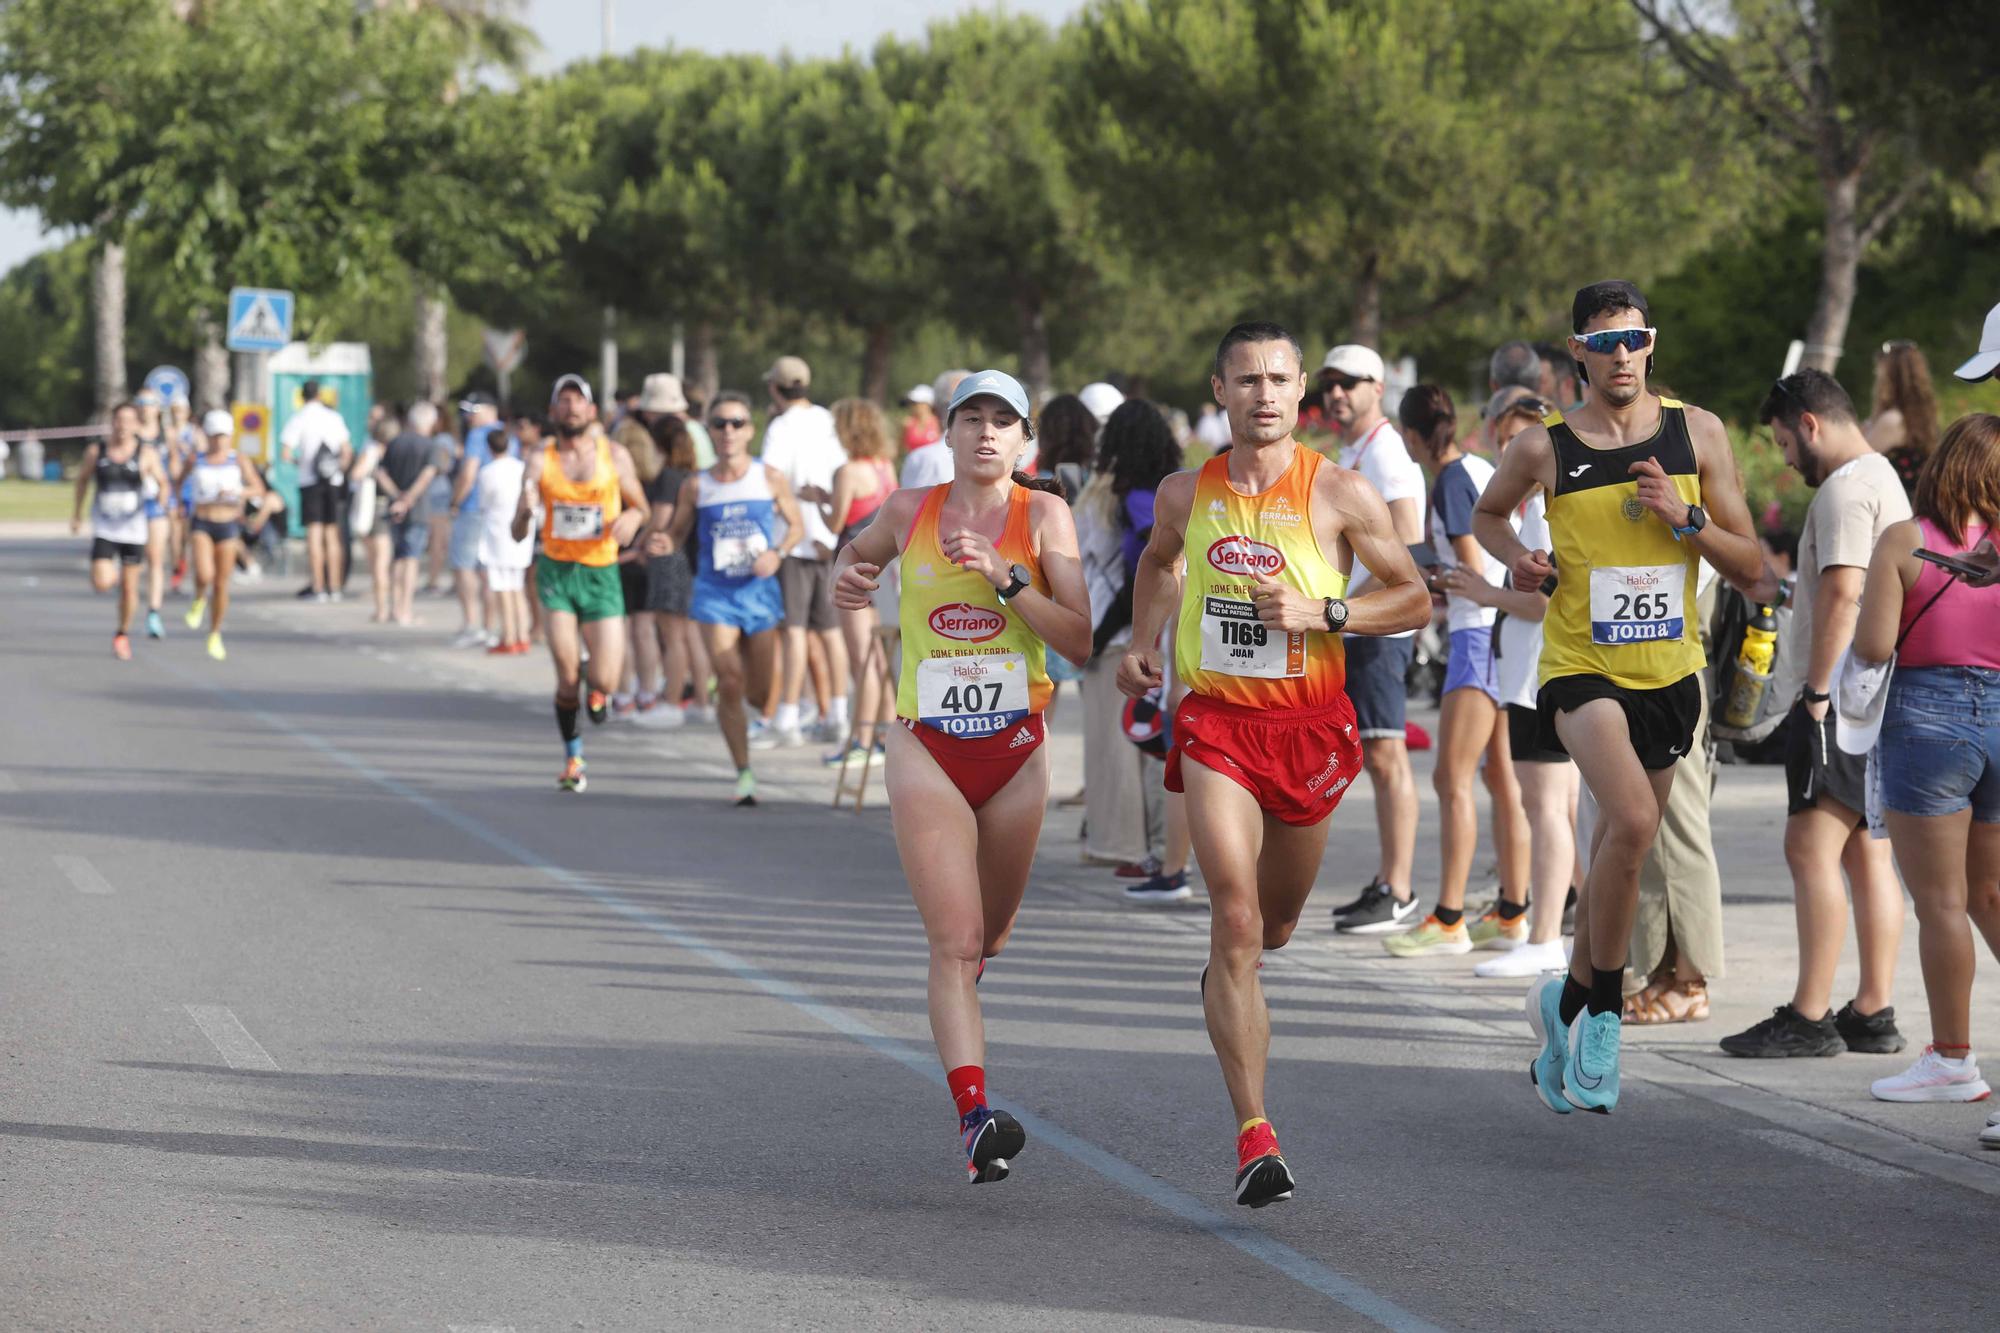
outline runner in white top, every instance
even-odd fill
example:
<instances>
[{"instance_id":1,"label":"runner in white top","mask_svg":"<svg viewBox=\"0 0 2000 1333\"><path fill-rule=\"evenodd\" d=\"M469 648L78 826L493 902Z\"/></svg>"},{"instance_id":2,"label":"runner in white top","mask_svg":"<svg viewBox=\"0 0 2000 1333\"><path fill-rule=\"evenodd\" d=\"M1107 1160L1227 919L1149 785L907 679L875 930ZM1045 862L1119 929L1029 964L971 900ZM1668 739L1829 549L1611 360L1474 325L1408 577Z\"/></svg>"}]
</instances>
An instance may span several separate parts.
<instances>
[{"instance_id":1,"label":"runner in white top","mask_svg":"<svg viewBox=\"0 0 2000 1333\"><path fill-rule=\"evenodd\" d=\"M485 439L492 457L479 468L475 483L480 524L478 555L495 614L488 619L498 626L498 641L487 650L492 655L522 654L529 651L529 609L525 589L526 572L533 561L533 534L517 541L512 534L513 506L524 488L525 462L511 453L509 436L504 426L495 422Z\"/></svg>"},{"instance_id":2,"label":"runner in white top","mask_svg":"<svg viewBox=\"0 0 2000 1333\"><path fill-rule=\"evenodd\" d=\"M117 619L112 645L115 657L130 661L129 627L138 607L141 567L148 547L149 523L145 506L146 490L163 495L169 485L154 451L142 448L139 439L139 411L128 401L112 411L110 439L87 447L75 483L71 532L81 534L85 497L95 488L91 509L93 535L90 565L91 586L99 593L118 589Z\"/></svg>"}]
</instances>

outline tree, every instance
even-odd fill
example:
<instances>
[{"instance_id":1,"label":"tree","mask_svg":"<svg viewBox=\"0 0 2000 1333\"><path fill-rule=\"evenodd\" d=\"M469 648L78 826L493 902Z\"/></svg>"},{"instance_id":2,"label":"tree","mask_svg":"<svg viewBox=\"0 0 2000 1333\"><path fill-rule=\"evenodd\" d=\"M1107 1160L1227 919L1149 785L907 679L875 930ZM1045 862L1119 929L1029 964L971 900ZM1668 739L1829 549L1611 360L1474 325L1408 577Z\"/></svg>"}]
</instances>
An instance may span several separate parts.
<instances>
[{"instance_id":1,"label":"tree","mask_svg":"<svg viewBox=\"0 0 2000 1333\"><path fill-rule=\"evenodd\" d=\"M1984 157L2000 127L2000 97L1991 92L1996 45L1990 17L1971 6L1953 16L1928 6L1921 18L1881 0L1733 0L1720 8L1690 5L1689 0L1629 0L1658 50L1738 117L1745 137L1762 145L1770 171L1783 175L1807 166L1817 187L1821 212L1819 290L1805 330L1805 365L1832 371L1846 339L1861 263L1905 212L1940 186L1939 163ZM1955 113L1939 113L1939 88L1958 100Z\"/></svg>"}]
</instances>

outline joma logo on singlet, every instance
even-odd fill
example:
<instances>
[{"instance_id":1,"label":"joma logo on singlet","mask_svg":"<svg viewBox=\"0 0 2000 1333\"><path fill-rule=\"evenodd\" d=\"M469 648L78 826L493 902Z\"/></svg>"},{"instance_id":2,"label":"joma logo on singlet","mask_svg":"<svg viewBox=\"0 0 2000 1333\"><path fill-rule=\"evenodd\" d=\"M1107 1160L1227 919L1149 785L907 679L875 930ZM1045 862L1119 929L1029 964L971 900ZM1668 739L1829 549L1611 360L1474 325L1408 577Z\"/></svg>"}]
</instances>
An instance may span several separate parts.
<instances>
[{"instance_id":1,"label":"joma logo on singlet","mask_svg":"<svg viewBox=\"0 0 2000 1333\"><path fill-rule=\"evenodd\" d=\"M1005 616L995 611L962 603L957 603L935 608L927 620L932 631L942 636L965 642L976 643L988 641L1002 633L1008 624Z\"/></svg>"},{"instance_id":2,"label":"joma logo on singlet","mask_svg":"<svg viewBox=\"0 0 2000 1333\"><path fill-rule=\"evenodd\" d=\"M1230 535L1217 540L1208 549L1207 560L1212 567L1225 574L1240 576L1256 573L1273 577L1287 566L1285 556L1277 547L1238 535Z\"/></svg>"}]
</instances>

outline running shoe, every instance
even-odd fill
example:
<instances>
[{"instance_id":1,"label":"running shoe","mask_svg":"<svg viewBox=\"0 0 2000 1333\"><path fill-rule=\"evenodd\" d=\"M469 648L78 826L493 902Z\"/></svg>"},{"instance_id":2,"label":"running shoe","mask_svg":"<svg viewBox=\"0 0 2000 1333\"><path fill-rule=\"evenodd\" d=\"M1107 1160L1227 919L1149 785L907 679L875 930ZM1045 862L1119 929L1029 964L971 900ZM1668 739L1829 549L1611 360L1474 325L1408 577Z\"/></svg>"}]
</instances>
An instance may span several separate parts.
<instances>
[{"instance_id":1,"label":"running shoe","mask_svg":"<svg viewBox=\"0 0 2000 1333\"><path fill-rule=\"evenodd\" d=\"M188 610L183 617L186 627L192 630L198 629L206 608L206 599L198 595L192 602Z\"/></svg>"},{"instance_id":2,"label":"running shoe","mask_svg":"<svg viewBox=\"0 0 2000 1333\"><path fill-rule=\"evenodd\" d=\"M587 788L587 779L585 774L586 764L582 757L569 757L558 780L559 790L572 793L581 793Z\"/></svg>"},{"instance_id":3,"label":"running shoe","mask_svg":"<svg viewBox=\"0 0 2000 1333\"><path fill-rule=\"evenodd\" d=\"M303 601L320 600L324 595L308 585L295 594L295 599Z\"/></svg>"},{"instance_id":4,"label":"running shoe","mask_svg":"<svg viewBox=\"0 0 2000 1333\"><path fill-rule=\"evenodd\" d=\"M1494 958L1482 961L1475 966L1474 975L1481 978L1520 978L1533 977L1544 972L1566 970L1569 958L1560 938L1542 944L1526 943Z\"/></svg>"},{"instance_id":5,"label":"running shoe","mask_svg":"<svg viewBox=\"0 0 2000 1333\"><path fill-rule=\"evenodd\" d=\"M1011 1169L1009 1161L1025 1147L1025 1132L1017 1120L1005 1111L997 1111L982 1105L963 1115L960 1122L962 1141L967 1158L968 1179L972 1184L993 1183L1006 1179Z\"/></svg>"},{"instance_id":6,"label":"running shoe","mask_svg":"<svg viewBox=\"0 0 2000 1333\"><path fill-rule=\"evenodd\" d=\"M339 588L329 590L326 600L332 603L340 603L344 602L345 596L344 591Z\"/></svg>"},{"instance_id":7,"label":"running shoe","mask_svg":"<svg viewBox=\"0 0 2000 1333\"><path fill-rule=\"evenodd\" d=\"M209 657L218 662L226 660L226 652L223 639L219 632L211 632L208 636L206 642L206 652Z\"/></svg>"},{"instance_id":8,"label":"running shoe","mask_svg":"<svg viewBox=\"0 0 2000 1333\"><path fill-rule=\"evenodd\" d=\"M686 709L688 720L692 723L700 725L715 725L717 721L716 709L712 705L690 704Z\"/></svg>"},{"instance_id":9,"label":"running shoe","mask_svg":"<svg viewBox=\"0 0 2000 1333\"><path fill-rule=\"evenodd\" d=\"M1468 937L1473 948L1505 952L1513 950L1526 943L1528 934L1527 921L1525 913L1508 920L1502 917L1497 908L1483 914L1468 926Z\"/></svg>"},{"instance_id":10,"label":"running shoe","mask_svg":"<svg viewBox=\"0 0 2000 1333\"><path fill-rule=\"evenodd\" d=\"M1389 886L1378 882L1363 894L1369 900L1335 923L1339 933L1354 935L1383 935L1406 931L1423 919L1420 896L1414 893L1407 900L1397 900Z\"/></svg>"},{"instance_id":11,"label":"running shoe","mask_svg":"<svg viewBox=\"0 0 2000 1333\"><path fill-rule=\"evenodd\" d=\"M1193 896L1187 870L1183 870L1173 875L1157 874L1142 882L1127 885L1123 890L1126 901L1141 904L1161 904L1185 901Z\"/></svg>"},{"instance_id":12,"label":"running shoe","mask_svg":"<svg viewBox=\"0 0 2000 1333\"><path fill-rule=\"evenodd\" d=\"M753 772L746 769L738 773L736 784L736 797L735 804L740 807L752 807L757 805L756 792L756 783Z\"/></svg>"},{"instance_id":13,"label":"running shoe","mask_svg":"<svg viewBox=\"0 0 2000 1333\"><path fill-rule=\"evenodd\" d=\"M1728 1054L1745 1058L1825 1057L1840 1054L1846 1047L1832 1014L1810 1021L1788 1003L1773 1009L1772 1016L1741 1032L1721 1039L1718 1044Z\"/></svg>"},{"instance_id":14,"label":"running shoe","mask_svg":"<svg viewBox=\"0 0 2000 1333\"><path fill-rule=\"evenodd\" d=\"M1295 1181L1280 1151L1275 1132L1268 1120L1259 1118L1238 1135L1239 1162L1235 1179L1235 1200L1240 1205L1257 1208L1293 1198Z\"/></svg>"},{"instance_id":15,"label":"running shoe","mask_svg":"<svg viewBox=\"0 0 2000 1333\"><path fill-rule=\"evenodd\" d=\"M1371 879L1354 900L1333 908L1331 914L1337 921L1350 916L1371 903L1378 894L1387 890L1378 876Z\"/></svg>"},{"instance_id":16,"label":"running shoe","mask_svg":"<svg viewBox=\"0 0 2000 1333\"><path fill-rule=\"evenodd\" d=\"M112 637L112 650L115 658L122 661L130 661L132 657L132 651L128 634L120 632Z\"/></svg>"},{"instance_id":17,"label":"running shoe","mask_svg":"<svg viewBox=\"0 0 2000 1333\"><path fill-rule=\"evenodd\" d=\"M1446 927L1434 914L1429 916L1416 928L1383 940L1386 951L1396 957L1409 958L1433 955L1461 955L1471 952L1473 947L1467 927L1463 920Z\"/></svg>"},{"instance_id":18,"label":"running shoe","mask_svg":"<svg viewBox=\"0 0 2000 1333\"><path fill-rule=\"evenodd\" d=\"M828 752L822 756L822 764L827 767L838 768L850 762L870 767L878 766L886 762L886 754L881 742L877 741L872 747L865 747L857 743Z\"/></svg>"},{"instance_id":19,"label":"running shoe","mask_svg":"<svg viewBox=\"0 0 2000 1333\"><path fill-rule=\"evenodd\" d=\"M487 640L484 631L476 627L467 627L462 629L450 640L449 646L456 648L471 648L483 646Z\"/></svg>"},{"instance_id":20,"label":"running shoe","mask_svg":"<svg viewBox=\"0 0 2000 1333\"><path fill-rule=\"evenodd\" d=\"M1563 1070L1561 1095L1575 1108L1608 1115L1616 1107L1620 1086L1620 1049L1622 1034L1622 1017L1617 1010L1596 1014L1585 1008L1571 1024L1568 1035L1569 1051Z\"/></svg>"},{"instance_id":21,"label":"running shoe","mask_svg":"<svg viewBox=\"0 0 2000 1333\"><path fill-rule=\"evenodd\" d=\"M611 702L612 716L621 721L629 721L635 714L637 707L637 700L632 696L620 693L613 696Z\"/></svg>"},{"instance_id":22,"label":"running shoe","mask_svg":"<svg viewBox=\"0 0 2000 1333\"><path fill-rule=\"evenodd\" d=\"M1934 1046L1926 1046L1921 1056L1906 1070L1899 1074L1874 1081L1870 1090L1875 1099L1893 1102L1971 1102L1984 1100L1991 1095L1990 1085L1981 1075L1975 1058L1969 1051L1963 1059L1950 1060L1940 1056Z\"/></svg>"},{"instance_id":23,"label":"running shoe","mask_svg":"<svg viewBox=\"0 0 2000 1333\"><path fill-rule=\"evenodd\" d=\"M148 637L157 640L163 640L165 635L160 613L156 610L148 610L145 624Z\"/></svg>"},{"instance_id":24,"label":"running shoe","mask_svg":"<svg viewBox=\"0 0 2000 1333\"><path fill-rule=\"evenodd\" d=\"M1161 868L1158 858L1149 855L1140 862L1124 862L1117 865L1113 871L1114 877L1122 879L1149 879L1159 875Z\"/></svg>"},{"instance_id":25,"label":"running shoe","mask_svg":"<svg viewBox=\"0 0 2000 1333\"><path fill-rule=\"evenodd\" d=\"M760 729L752 727L748 743L750 748L757 750L767 750L779 748L795 748L806 743L802 728L768 725Z\"/></svg>"},{"instance_id":26,"label":"running shoe","mask_svg":"<svg viewBox=\"0 0 2000 1333\"><path fill-rule=\"evenodd\" d=\"M510 655L514 650L512 645L496 642L486 649L487 655L495 656Z\"/></svg>"},{"instance_id":27,"label":"running shoe","mask_svg":"<svg viewBox=\"0 0 2000 1333\"><path fill-rule=\"evenodd\" d=\"M586 703L589 719L595 725L601 725L607 720L609 702L604 692L592 689L588 694Z\"/></svg>"},{"instance_id":28,"label":"running shoe","mask_svg":"<svg viewBox=\"0 0 2000 1333\"><path fill-rule=\"evenodd\" d=\"M1834 1024L1847 1050L1858 1053L1877 1054L1893 1054L1905 1048L1907 1042L1896 1026L1894 1006L1887 1006L1873 1014L1860 1014L1851 1000L1834 1017Z\"/></svg>"},{"instance_id":29,"label":"running shoe","mask_svg":"<svg viewBox=\"0 0 2000 1333\"><path fill-rule=\"evenodd\" d=\"M684 726L687 721L686 713L678 706L661 700L648 709L637 714L634 720L635 725L650 729L676 729Z\"/></svg>"},{"instance_id":30,"label":"running shoe","mask_svg":"<svg viewBox=\"0 0 2000 1333\"><path fill-rule=\"evenodd\" d=\"M1530 1067L1530 1077L1540 1099L1549 1109L1559 1114L1569 1114L1572 1108L1562 1091L1562 1082L1568 1059L1567 1030L1560 1020L1560 1001L1566 975L1541 976L1529 989L1526 999L1527 1016L1540 1048Z\"/></svg>"}]
</instances>

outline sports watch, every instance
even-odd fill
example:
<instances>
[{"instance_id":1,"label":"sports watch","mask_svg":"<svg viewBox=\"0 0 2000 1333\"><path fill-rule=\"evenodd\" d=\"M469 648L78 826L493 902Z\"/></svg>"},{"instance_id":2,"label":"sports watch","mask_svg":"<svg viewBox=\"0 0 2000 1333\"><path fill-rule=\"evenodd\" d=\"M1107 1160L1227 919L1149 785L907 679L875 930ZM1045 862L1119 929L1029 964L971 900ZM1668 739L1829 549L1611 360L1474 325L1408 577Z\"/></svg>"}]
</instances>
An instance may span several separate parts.
<instances>
[{"instance_id":1,"label":"sports watch","mask_svg":"<svg viewBox=\"0 0 2000 1333\"><path fill-rule=\"evenodd\" d=\"M1336 633L1343 631L1349 617L1349 606L1343 599L1328 597L1323 599L1325 619L1328 631Z\"/></svg>"},{"instance_id":2,"label":"sports watch","mask_svg":"<svg viewBox=\"0 0 2000 1333\"><path fill-rule=\"evenodd\" d=\"M1015 564L1010 567L1011 582L1005 587L996 590L997 599L1003 604L1007 604L1022 591L1032 585L1032 581L1029 570L1019 564Z\"/></svg>"},{"instance_id":3,"label":"sports watch","mask_svg":"<svg viewBox=\"0 0 2000 1333\"><path fill-rule=\"evenodd\" d=\"M1699 504L1690 504L1684 525L1674 526L1673 532L1677 540L1685 536L1699 534L1705 527L1708 519L1705 511Z\"/></svg>"}]
</instances>

